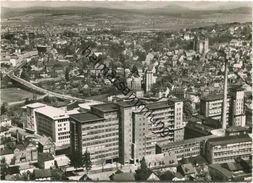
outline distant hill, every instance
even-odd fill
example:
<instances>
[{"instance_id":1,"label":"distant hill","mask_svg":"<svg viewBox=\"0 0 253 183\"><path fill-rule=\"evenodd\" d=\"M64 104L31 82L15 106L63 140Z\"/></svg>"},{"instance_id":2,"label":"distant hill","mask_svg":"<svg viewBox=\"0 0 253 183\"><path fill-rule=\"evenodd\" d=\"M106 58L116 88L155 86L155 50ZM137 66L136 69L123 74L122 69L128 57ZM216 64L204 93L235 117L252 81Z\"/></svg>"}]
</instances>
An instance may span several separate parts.
<instances>
[{"instance_id":1,"label":"distant hill","mask_svg":"<svg viewBox=\"0 0 253 183\"><path fill-rule=\"evenodd\" d=\"M123 9L101 8L79 7L42 7L20 8L12 8L2 7L2 18L6 18L18 16L23 16L29 14L47 14L58 15L56 14L62 15L66 14L78 15L82 16L83 15L87 16L91 15L100 14L114 15L116 16L134 14L138 15L169 16L191 17L203 15L213 14L220 13L228 14L232 13L243 14L251 14L252 10L250 7L242 7L230 9L218 10L194 10L183 7L176 5L171 5L173 6L168 6L161 8L138 9Z\"/></svg>"},{"instance_id":2,"label":"distant hill","mask_svg":"<svg viewBox=\"0 0 253 183\"><path fill-rule=\"evenodd\" d=\"M241 7L229 9L228 8L215 10L215 9L206 10L196 9L192 9L173 4L171 5L157 8L135 9L134 8L128 9L124 9L104 7L42 7L16 8L10 8L2 7L2 18L3 20L2 25L8 25L9 23L16 24L25 24L29 23L32 25L37 25L46 22L55 25L59 24L64 25L74 26L81 23L82 25L93 24L100 26L111 27L123 30L179 30L185 28L194 28L218 24L221 24L235 22L239 22L239 23L252 21L251 8L249 7Z\"/></svg>"}]
</instances>

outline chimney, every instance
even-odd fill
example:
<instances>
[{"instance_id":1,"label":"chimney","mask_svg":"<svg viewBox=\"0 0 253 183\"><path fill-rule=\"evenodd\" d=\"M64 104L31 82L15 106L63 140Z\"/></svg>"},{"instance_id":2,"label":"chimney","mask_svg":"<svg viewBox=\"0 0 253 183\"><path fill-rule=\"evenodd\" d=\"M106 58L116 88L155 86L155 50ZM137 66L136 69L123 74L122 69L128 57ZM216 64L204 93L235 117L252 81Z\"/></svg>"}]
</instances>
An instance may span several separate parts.
<instances>
[{"instance_id":1,"label":"chimney","mask_svg":"<svg viewBox=\"0 0 253 183\"><path fill-rule=\"evenodd\" d=\"M226 54L225 63L224 79L224 85L223 100L222 116L222 129L224 129L225 131L226 127L226 118L227 114L226 116L227 108L227 86L228 70L228 59Z\"/></svg>"}]
</instances>

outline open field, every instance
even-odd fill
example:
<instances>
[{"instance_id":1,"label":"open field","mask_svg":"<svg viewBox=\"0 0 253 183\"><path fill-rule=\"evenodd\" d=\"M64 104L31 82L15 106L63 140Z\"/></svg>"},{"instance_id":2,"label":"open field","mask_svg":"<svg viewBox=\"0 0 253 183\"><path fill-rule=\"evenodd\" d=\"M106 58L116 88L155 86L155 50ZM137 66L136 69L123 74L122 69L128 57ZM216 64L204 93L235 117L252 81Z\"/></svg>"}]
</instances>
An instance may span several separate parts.
<instances>
[{"instance_id":1,"label":"open field","mask_svg":"<svg viewBox=\"0 0 253 183\"><path fill-rule=\"evenodd\" d=\"M4 102L14 102L22 100L25 100L27 98L31 98L33 97L33 93L19 88L3 88L5 89L0 89L1 97L1 105Z\"/></svg>"}]
</instances>

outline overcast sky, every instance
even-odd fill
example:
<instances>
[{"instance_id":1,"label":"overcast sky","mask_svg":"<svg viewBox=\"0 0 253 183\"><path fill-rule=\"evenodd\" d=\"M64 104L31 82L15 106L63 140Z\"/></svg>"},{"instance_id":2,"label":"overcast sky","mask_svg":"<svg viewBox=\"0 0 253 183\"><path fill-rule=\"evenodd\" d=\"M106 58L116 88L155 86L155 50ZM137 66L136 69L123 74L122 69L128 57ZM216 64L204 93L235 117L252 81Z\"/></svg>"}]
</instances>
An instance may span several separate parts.
<instances>
[{"instance_id":1,"label":"overcast sky","mask_svg":"<svg viewBox=\"0 0 253 183\"><path fill-rule=\"evenodd\" d=\"M98 1L74 1L76 2L65 1L61 2L57 1L58 2L52 1L3 1L1 2L3 7L11 7L22 8L38 6L49 7L81 7L79 6L86 7L104 7L108 8L125 9L138 9L155 8L159 8L168 6L173 5L184 7L192 9L205 10L210 9L208 10L219 9L229 9L239 7L251 7L252 1L236 2L216 2L218 1L212 2L195 2L184 2L186 1L176 2L171 1L169 2L149 2L151 1L141 2L108 2L102 1L104 2Z\"/></svg>"}]
</instances>

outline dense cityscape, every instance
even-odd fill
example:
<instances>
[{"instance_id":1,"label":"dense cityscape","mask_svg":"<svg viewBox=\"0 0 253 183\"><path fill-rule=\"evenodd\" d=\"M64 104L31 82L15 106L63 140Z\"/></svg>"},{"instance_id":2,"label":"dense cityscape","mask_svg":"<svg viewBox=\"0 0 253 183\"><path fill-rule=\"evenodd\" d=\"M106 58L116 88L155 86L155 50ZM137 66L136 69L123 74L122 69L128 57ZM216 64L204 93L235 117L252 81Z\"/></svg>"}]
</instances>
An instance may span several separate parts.
<instances>
[{"instance_id":1,"label":"dense cityscape","mask_svg":"<svg viewBox=\"0 0 253 183\"><path fill-rule=\"evenodd\" d=\"M202 20L189 10L183 10L186 15L168 15L160 9L153 10L145 17L146 12L139 10L139 15L133 10L126 10L102 8L86 8L78 7L75 11L70 8L16 8L2 7L1 34L1 138L0 144L1 180L30 180L75 181L197 181L252 181L252 22L251 7L224 10L224 17L242 10L245 20L240 21L232 18L229 22L226 18L218 23ZM124 13L135 15L137 20L123 17ZM215 19L218 13L207 13L209 19ZM166 27L168 22L175 24L174 29ZM187 21L194 22L191 26Z\"/></svg>"}]
</instances>

